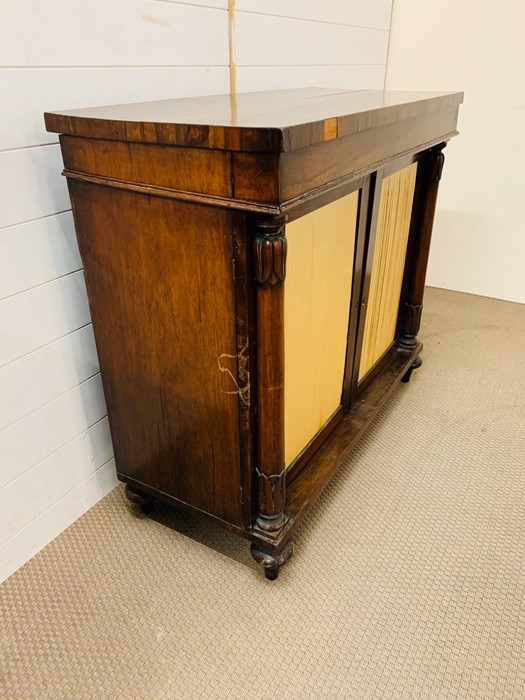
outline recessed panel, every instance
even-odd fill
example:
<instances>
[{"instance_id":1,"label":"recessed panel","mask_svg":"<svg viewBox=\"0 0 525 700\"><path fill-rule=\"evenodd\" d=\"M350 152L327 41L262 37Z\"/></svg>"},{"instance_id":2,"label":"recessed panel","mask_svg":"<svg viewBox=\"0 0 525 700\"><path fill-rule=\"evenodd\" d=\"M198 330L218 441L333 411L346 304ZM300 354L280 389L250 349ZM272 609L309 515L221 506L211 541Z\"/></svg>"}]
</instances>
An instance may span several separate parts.
<instances>
[{"instance_id":1,"label":"recessed panel","mask_svg":"<svg viewBox=\"0 0 525 700\"><path fill-rule=\"evenodd\" d=\"M372 271L367 306L365 326L359 373L359 379L363 378L382 356L394 341L411 217L417 169L417 162L394 173L382 181L381 195L374 249Z\"/></svg>"},{"instance_id":2,"label":"recessed panel","mask_svg":"<svg viewBox=\"0 0 525 700\"><path fill-rule=\"evenodd\" d=\"M359 193L354 192L287 225L286 232L288 243L287 269L285 287L285 452L286 463L288 467L340 405L345 365Z\"/></svg>"}]
</instances>

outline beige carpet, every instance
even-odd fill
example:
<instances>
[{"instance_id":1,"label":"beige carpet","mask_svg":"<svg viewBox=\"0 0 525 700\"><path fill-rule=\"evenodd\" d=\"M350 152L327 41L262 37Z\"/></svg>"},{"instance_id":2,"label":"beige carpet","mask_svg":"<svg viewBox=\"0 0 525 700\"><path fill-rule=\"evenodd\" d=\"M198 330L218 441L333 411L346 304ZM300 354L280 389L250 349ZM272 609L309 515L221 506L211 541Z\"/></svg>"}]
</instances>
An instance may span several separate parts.
<instances>
[{"instance_id":1,"label":"beige carpet","mask_svg":"<svg viewBox=\"0 0 525 700\"><path fill-rule=\"evenodd\" d=\"M525 306L432 289L428 291L422 332L424 365L391 399L356 450L349 456L296 536L296 553L275 583L267 582L249 556L247 543L201 520L164 508L153 518L132 514L119 487L1 586L1 697L11 700L70 700L79 698L228 699L467 698L525 698Z\"/></svg>"}]
</instances>

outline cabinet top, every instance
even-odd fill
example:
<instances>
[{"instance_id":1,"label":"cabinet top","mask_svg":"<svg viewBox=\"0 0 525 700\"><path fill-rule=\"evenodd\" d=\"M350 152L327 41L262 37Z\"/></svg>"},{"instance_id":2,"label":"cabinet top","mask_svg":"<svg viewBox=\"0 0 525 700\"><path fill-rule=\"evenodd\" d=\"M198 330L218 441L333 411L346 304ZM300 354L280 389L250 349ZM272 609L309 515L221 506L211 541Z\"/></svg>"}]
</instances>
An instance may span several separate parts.
<instances>
[{"instance_id":1,"label":"cabinet top","mask_svg":"<svg viewBox=\"0 0 525 700\"><path fill-rule=\"evenodd\" d=\"M414 92L328 89L324 88L293 89L175 99L45 113L45 122L48 131L101 139L151 143L235 151L276 152L288 151L413 118L438 111L456 110L463 99L463 93Z\"/></svg>"}]
</instances>

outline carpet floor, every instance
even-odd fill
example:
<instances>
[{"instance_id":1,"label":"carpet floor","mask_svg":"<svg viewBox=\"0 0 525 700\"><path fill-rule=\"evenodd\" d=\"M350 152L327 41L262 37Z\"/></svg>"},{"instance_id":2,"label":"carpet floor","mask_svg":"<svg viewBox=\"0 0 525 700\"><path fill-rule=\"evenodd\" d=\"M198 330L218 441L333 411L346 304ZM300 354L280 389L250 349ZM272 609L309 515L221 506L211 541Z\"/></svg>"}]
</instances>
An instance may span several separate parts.
<instances>
[{"instance_id":1,"label":"carpet floor","mask_svg":"<svg viewBox=\"0 0 525 700\"><path fill-rule=\"evenodd\" d=\"M1 642L0 697L10 700L141 699L299 700L308 699L525 698L525 306L429 288L422 331L424 366L389 400L355 450L349 454L297 533L295 554L276 582L267 582L249 554L247 543L200 518L163 506L152 516L134 515L119 486L16 573L0 588Z\"/></svg>"}]
</instances>

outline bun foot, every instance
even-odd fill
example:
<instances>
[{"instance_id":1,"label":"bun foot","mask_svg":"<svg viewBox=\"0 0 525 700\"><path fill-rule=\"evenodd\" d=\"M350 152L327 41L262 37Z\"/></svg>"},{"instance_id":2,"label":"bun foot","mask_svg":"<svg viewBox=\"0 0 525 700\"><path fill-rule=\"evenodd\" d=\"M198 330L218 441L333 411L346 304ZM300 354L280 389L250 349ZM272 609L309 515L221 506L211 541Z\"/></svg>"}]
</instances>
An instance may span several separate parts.
<instances>
[{"instance_id":1,"label":"bun foot","mask_svg":"<svg viewBox=\"0 0 525 700\"><path fill-rule=\"evenodd\" d=\"M277 579L279 574L279 567L265 567L264 572L266 579L272 581Z\"/></svg>"},{"instance_id":2,"label":"bun foot","mask_svg":"<svg viewBox=\"0 0 525 700\"><path fill-rule=\"evenodd\" d=\"M404 375L401 380L404 383L408 383L410 380L413 371L418 368L421 367L422 363L422 359L418 356L409 368Z\"/></svg>"},{"instance_id":3,"label":"bun foot","mask_svg":"<svg viewBox=\"0 0 525 700\"><path fill-rule=\"evenodd\" d=\"M254 543L251 546L251 554L255 561L263 566L266 579L273 581L277 579L281 567L289 560L293 553L293 544L289 539L280 550L276 550L268 549Z\"/></svg>"},{"instance_id":4,"label":"bun foot","mask_svg":"<svg viewBox=\"0 0 525 700\"><path fill-rule=\"evenodd\" d=\"M125 484L125 494L129 501L138 506L139 506L140 512L147 514L152 513L154 509L154 497L147 493L130 486L129 484Z\"/></svg>"}]
</instances>

